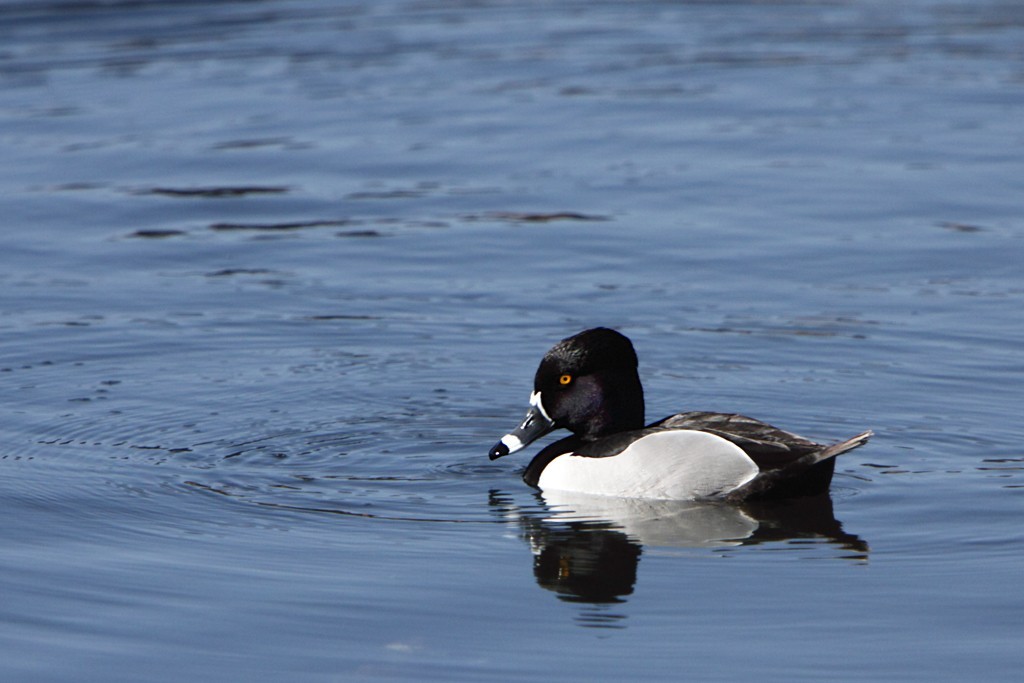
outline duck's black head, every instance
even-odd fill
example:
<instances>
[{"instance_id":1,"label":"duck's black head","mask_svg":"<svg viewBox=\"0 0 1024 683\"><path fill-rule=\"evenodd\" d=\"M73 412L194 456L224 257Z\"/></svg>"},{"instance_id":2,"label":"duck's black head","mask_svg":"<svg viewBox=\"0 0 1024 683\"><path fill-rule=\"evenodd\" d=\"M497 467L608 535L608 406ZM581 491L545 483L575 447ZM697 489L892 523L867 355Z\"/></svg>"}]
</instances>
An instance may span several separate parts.
<instances>
[{"instance_id":1,"label":"duck's black head","mask_svg":"<svg viewBox=\"0 0 1024 683\"><path fill-rule=\"evenodd\" d=\"M585 438L596 438L621 431L642 428L644 419L644 398L638 374L638 359L631 341L619 332L606 328L592 328L561 341L546 354L535 375L534 392L540 395L543 408L556 427L563 427Z\"/></svg>"},{"instance_id":2,"label":"duck's black head","mask_svg":"<svg viewBox=\"0 0 1024 683\"><path fill-rule=\"evenodd\" d=\"M534 390L530 402L531 407L523 423L491 449L490 458L494 459L518 450L537 438L555 429L564 428L587 440L644 427L644 405L643 392L637 371L638 359L630 340L619 332L606 328L593 328L562 340L548 351L541 362L534 379Z\"/></svg>"}]
</instances>

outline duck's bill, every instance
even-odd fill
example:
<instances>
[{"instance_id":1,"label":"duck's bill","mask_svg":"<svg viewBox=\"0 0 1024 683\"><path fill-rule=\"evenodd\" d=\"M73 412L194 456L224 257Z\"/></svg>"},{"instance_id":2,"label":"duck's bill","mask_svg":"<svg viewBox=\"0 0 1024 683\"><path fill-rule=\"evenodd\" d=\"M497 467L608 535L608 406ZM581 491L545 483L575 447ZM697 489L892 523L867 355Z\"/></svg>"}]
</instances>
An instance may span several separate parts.
<instances>
[{"instance_id":1,"label":"duck's bill","mask_svg":"<svg viewBox=\"0 0 1024 683\"><path fill-rule=\"evenodd\" d=\"M489 451L489 458L493 460L518 451L530 443L553 430L556 426L544 413L539 400L531 400L531 406L524 420L516 429L502 437L500 441Z\"/></svg>"}]
</instances>

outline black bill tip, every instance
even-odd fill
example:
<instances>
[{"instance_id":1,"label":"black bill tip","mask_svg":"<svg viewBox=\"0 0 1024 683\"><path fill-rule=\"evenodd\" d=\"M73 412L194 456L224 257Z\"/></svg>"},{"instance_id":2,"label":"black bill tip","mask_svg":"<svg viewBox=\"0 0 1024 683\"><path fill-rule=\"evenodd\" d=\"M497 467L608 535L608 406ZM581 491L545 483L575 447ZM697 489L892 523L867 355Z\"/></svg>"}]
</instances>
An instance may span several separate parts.
<instances>
[{"instance_id":1,"label":"black bill tip","mask_svg":"<svg viewBox=\"0 0 1024 683\"><path fill-rule=\"evenodd\" d=\"M502 442L498 442L495 446L490 449L489 454L489 459L493 461L501 457L508 455L510 451L507 445Z\"/></svg>"}]
</instances>

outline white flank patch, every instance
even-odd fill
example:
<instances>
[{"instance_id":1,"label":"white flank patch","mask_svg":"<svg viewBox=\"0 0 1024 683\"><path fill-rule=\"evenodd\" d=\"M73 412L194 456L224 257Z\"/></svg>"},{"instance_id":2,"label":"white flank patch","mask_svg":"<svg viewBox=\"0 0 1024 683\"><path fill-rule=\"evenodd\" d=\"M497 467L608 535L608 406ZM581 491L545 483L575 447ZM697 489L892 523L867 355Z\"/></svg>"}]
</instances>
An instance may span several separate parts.
<instances>
[{"instance_id":1,"label":"white flank patch","mask_svg":"<svg viewBox=\"0 0 1024 683\"><path fill-rule=\"evenodd\" d=\"M738 446L717 436L704 432L689 430L671 430L648 435L638 440L617 456L594 458L568 454L556 458L542 471L538 484L541 489L582 492L596 495L665 500L692 500L712 497L732 490L751 480L758 472L757 466Z\"/></svg>"}]
</instances>

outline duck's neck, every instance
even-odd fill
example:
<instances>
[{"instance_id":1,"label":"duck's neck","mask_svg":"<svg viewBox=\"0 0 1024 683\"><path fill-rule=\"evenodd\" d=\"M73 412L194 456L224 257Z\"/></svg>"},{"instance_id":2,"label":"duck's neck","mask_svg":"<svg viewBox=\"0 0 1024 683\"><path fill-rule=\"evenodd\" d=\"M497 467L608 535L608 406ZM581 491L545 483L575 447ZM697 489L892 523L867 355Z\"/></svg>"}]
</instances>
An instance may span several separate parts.
<instances>
[{"instance_id":1,"label":"duck's neck","mask_svg":"<svg viewBox=\"0 0 1024 683\"><path fill-rule=\"evenodd\" d=\"M645 412L643 390L638 375L634 374L610 376L603 378L604 390L604 400L599 411L587 422L587 429L576 434L587 440L597 439L614 434L643 428Z\"/></svg>"}]
</instances>

